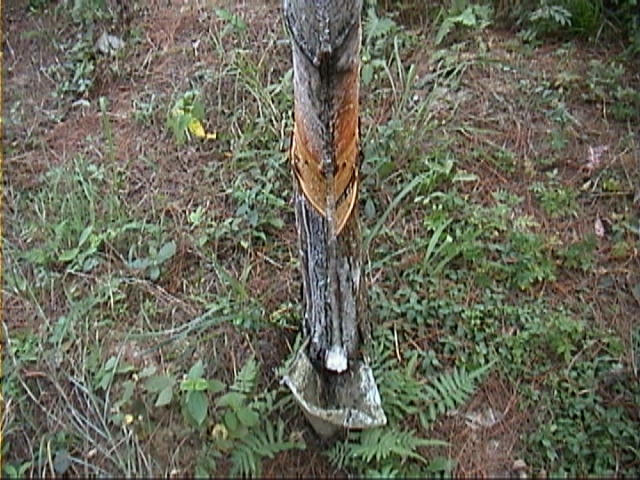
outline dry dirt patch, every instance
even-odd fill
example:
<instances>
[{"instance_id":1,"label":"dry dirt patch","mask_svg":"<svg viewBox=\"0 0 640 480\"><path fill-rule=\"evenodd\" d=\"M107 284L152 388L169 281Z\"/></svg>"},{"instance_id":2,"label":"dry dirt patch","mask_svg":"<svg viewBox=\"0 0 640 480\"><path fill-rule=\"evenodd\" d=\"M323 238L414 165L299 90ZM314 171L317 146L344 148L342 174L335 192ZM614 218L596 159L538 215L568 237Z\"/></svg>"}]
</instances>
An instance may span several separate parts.
<instances>
[{"instance_id":1,"label":"dry dirt patch","mask_svg":"<svg viewBox=\"0 0 640 480\"><path fill-rule=\"evenodd\" d=\"M44 188L42 174L82 153L100 163L116 162L124 178L119 194L129 207L143 216L164 219L181 232L189 229L189 214L202 204L220 220L233 215L235 209L225 187L232 178L223 168L234 148L228 104L236 86L228 78L205 87L208 106L206 127L219 133L219 141L178 147L164 125L166 110L179 94L190 88L193 77L219 67L221 61L212 42L201 39L222 25L211 9L224 4L250 24L248 31L259 65L272 64L263 83L272 84L289 66L288 46L273 42L281 28L279 1L177 2L151 1L126 12L119 34L125 29L139 33L115 71L107 59L98 61L99 77L83 102L75 105L71 99L52 96L57 84L45 74L63 55L46 33L51 31L59 42L69 41L75 34L70 26L61 27L51 14L27 14L25 0L5 6L5 39L4 50L6 142L4 205L12 218L15 213L14 193ZM471 66L465 77L459 114L466 128L452 147L467 169L482 179L465 193L480 204L491 205L491 193L499 188L523 196L522 212L538 220L541 231L568 243L592 231L597 219L603 220L607 234L598 241L596 268L585 275L561 269L558 282L536 286L537 294L559 304L589 302L595 305L594 317L605 327L614 327L627 342L640 314L640 300L631 289L640 283L638 252L619 259L613 252L610 215L619 203L616 195L580 197L581 215L577 218L549 219L528 186L551 168L557 168L561 182L578 190L588 179L583 166L590 147L609 146L602 167L617 167L633 186L640 184L637 152L626 150L618 141L628 133L624 125L608 120L600 105L577 102L568 106L577 123L567 128L567 143L552 165L539 168L535 161L550 155L549 123L542 111L518 87L518 80L555 82L562 68L587 75L584 64L608 54L577 47L571 56L554 56L555 45L534 52L524 59L510 50L511 34L490 31L488 42L495 61L516 67L506 72L485 64ZM512 472L520 435L531 429L513 386L491 376L467 406L435 427L434 432L452 443L447 455L456 460L459 476L494 476ZM160 313L153 319L166 328L191 319L203 306L190 296L184 280L200 275L213 293L222 288L215 271L200 272L209 261L185 234L159 285L144 280L126 286L130 317L115 328L104 351L116 355L124 331L141 323L136 313L145 300L152 302ZM275 260L270 257L270 245L248 251L226 245L220 262L237 279L246 263L254 266L246 287L271 313L288 300L298 302L298 280L289 260L297 255L292 221L273 237L282 247ZM276 382L274 370L289 353L295 332L285 329L265 329L257 338L223 327L197 348L184 345L184 351L208 352L225 339L217 357L221 379L228 381L251 353L256 355L262 367L261 388L268 388ZM143 451L160 452L154 472L191 474L199 443L183 429L178 411L157 414L156 428L141 433ZM320 451L327 446L316 439L300 415L287 419L293 432L305 439L308 450L285 452L264 464L263 475L333 476L338 474ZM42 370L24 372L30 386L38 395L33 408L13 406L13 412L35 419L46 409L62 416L66 397L80 411L86 401L80 389L63 379L53 383ZM12 330L37 330L41 321L34 303L21 297L5 295L3 310ZM29 458L34 448L29 439L57 426L51 419L23 430L13 447L15 459ZM485 155L469 153L498 147L514 154L514 172L507 172ZM39 300L48 316L57 317L64 307L64 298L53 290ZM136 104L153 93L158 106L144 123L135 118ZM384 100L370 117L373 125L384 124L390 116L391 99ZM124 355L131 364L141 361L135 354L153 345L129 343ZM415 59L419 73L429 72L429 52L420 51ZM113 152L103 142L105 119L109 124L115 140ZM105 269L125 270L125 258L113 258ZM426 350L438 332L416 341ZM150 359L161 366L172 361L158 353ZM401 270L420 259L403 258L397 269ZM108 100L106 115L97 104L100 96ZM86 445L78 448L89 460L93 449ZM413 226L405 233L414 234L419 227ZM492 422L482 423L491 411ZM87 276L87 285L98 280ZM452 113L443 109L443 118Z\"/></svg>"}]
</instances>

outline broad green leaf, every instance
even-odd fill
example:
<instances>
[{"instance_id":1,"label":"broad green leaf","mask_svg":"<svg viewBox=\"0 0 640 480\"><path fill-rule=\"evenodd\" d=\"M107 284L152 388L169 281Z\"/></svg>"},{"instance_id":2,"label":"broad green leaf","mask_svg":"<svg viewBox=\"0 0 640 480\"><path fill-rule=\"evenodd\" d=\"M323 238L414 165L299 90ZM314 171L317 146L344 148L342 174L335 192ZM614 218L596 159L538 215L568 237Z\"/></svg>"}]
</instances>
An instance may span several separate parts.
<instances>
[{"instance_id":1,"label":"broad green leaf","mask_svg":"<svg viewBox=\"0 0 640 480\"><path fill-rule=\"evenodd\" d=\"M208 381L208 385L207 389L214 394L222 391L226 388L226 384L224 382L214 379Z\"/></svg>"},{"instance_id":2,"label":"broad green leaf","mask_svg":"<svg viewBox=\"0 0 640 480\"><path fill-rule=\"evenodd\" d=\"M371 64L367 63L362 66L361 72L361 76L362 82L365 86L370 84L373 78L373 68Z\"/></svg>"},{"instance_id":3,"label":"broad green leaf","mask_svg":"<svg viewBox=\"0 0 640 480\"><path fill-rule=\"evenodd\" d=\"M374 202L370 199L366 199L368 200L365 203L364 210L364 214L367 218L372 219L375 217L376 211Z\"/></svg>"},{"instance_id":4,"label":"broad green leaf","mask_svg":"<svg viewBox=\"0 0 640 480\"><path fill-rule=\"evenodd\" d=\"M130 264L130 267L137 270L141 270L147 268L151 263L149 259L145 257L132 261Z\"/></svg>"},{"instance_id":5,"label":"broad green leaf","mask_svg":"<svg viewBox=\"0 0 640 480\"><path fill-rule=\"evenodd\" d=\"M202 360L198 360L191 368L187 374L187 378L191 379L195 379L202 378L202 377L204 373L204 368Z\"/></svg>"},{"instance_id":6,"label":"broad green leaf","mask_svg":"<svg viewBox=\"0 0 640 480\"><path fill-rule=\"evenodd\" d=\"M88 225L83 231L80 236L79 242L78 243L78 247L82 246L89 237L91 234L93 230L93 225Z\"/></svg>"},{"instance_id":7,"label":"broad green leaf","mask_svg":"<svg viewBox=\"0 0 640 480\"><path fill-rule=\"evenodd\" d=\"M79 248L75 248L67 250L60 254L59 258L58 256L58 261L63 262L69 262L75 259L77 256L79 252Z\"/></svg>"},{"instance_id":8,"label":"broad green leaf","mask_svg":"<svg viewBox=\"0 0 640 480\"><path fill-rule=\"evenodd\" d=\"M245 399L245 395L238 392L229 392L218 399L216 403L219 407L230 407L236 410L242 407Z\"/></svg>"},{"instance_id":9,"label":"broad green leaf","mask_svg":"<svg viewBox=\"0 0 640 480\"><path fill-rule=\"evenodd\" d=\"M127 362L122 361L118 363L118 365L116 371L119 374L128 373L135 370L135 367Z\"/></svg>"},{"instance_id":10,"label":"broad green leaf","mask_svg":"<svg viewBox=\"0 0 640 480\"><path fill-rule=\"evenodd\" d=\"M269 222L274 228L279 229L283 228L284 226L284 222L282 219L278 218L274 218L269 221Z\"/></svg>"},{"instance_id":11,"label":"broad green leaf","mask_svg":"<svg viewBox=\"0 0 640 480\"><path fill-rule=\"evenodd\" d=\"M175 379L173 376L165 375L154 375L147 379L144 385L146 390L150 392L160 392L168 387L172 387L175 383Z\"/></svg>"},{"instance_id":12,"label":"broad green leaf","mask_svg":"<svg viewBox=\"0 0 640 480\"><path fill-rule=\"evenodd\" d=\"M112 370L116 367L118 360L116 356L111 356L107 361L104 366L103 369L105 371Z\"/></svg>"},{"instance_id":13,"label":"broad green leaf","mask_svg":"<svg viewBox=\"0 0 640 480\"><path fill-rule=\"evenodd\" d=\"M453 19L459 22L466 26L471 27L476 26L477 20L472 6L468 6L462 14L461 14Z\"/></svg>"},{"instance_id":14,"label":"broad green leaf","mask_svg":"<svg viewBox=\"0 0 640 480\"><path fill-rule=\"evenodd\" d=\"M177 124L180 131L183 135L193 117L189 114L185 114L177 118Z\"/></svg>"},{"instance_id":15,"label":"broad green leaf","mask_svg":"<svg viewBox=\"0 0 640 480\"><path fill-rule=\"evenodd\" d=\"M117 403L120 405L122 405L129 401L132 397L134 392L135 387L135 383L133 381L129 380L123 383L123 391L122 395L120 399Z\"/></svg>"},{"instance_id":16,"label":"broad green leaf","mask_svg":"<svg viewBox=\"0 0 640 480\"><path fill-rule=\"evenodd\" d=\"M89 272L94 268L102 262L99 258L91 256L92 257L86 258L86 259L82 265L82 270L85 272Z\"/></svg>"},{"instance_id":17,"label":"broad green leaf","mask_svg":"<svg viewBox=\"0 0 640 480\"><path fill-rule=\"evenodd\" d=\"M237 410L236 413L239 421L244 425L251 428L257 424L259 420L258 414L254 411L247 407L242 407Z\"/></svg>"},{"instance_id":18,"label":"broad green leaf","mask_svg":"<svg viewBox=\"0 0 640 480\"><path fill-rule=\"evenodd\" d=\"M173 396L173 390L172 385L166 387L159 392L158 396L154 405L157 407L168 405L171 401Z\"/></svg>"},{"instance_id":19,"label":"broad green leaf","mask_svg":"<svg viewBox=\"0 0 640 480\"><path fill-rule=\"evenodd\" d=\"M9 464L7 464L3 466L4 470L4 474L9 478L20 478L15 467Z\"/></svg>"},{"instance_id":20,"label":"broad green leaf","mask_svg":"<svg viewBox=\"0 0 640 480\"><path fill-rule=\"evenodd\" d=\"M209 478L209 471L198 463L196 464L195 473L195 477L198 478Z\"/></svg>"},{"instance_id":21,"label":"broad green leaf","mask_svg":"<svg viewBox=\"0 0 640 480\"><path fill-rule=\"evenodd\" d=\"M64 474L68 469L72 463L69 452L66 450L58 450L55 455L53 462L54 471L60 475Z\"/></svg>"},{"instance_id":22,"label":"broad green leaf","mask_svg":"<svg viewBox=\"0 0 640 480\"><path fill-rule=\"evenodd\" d=\"M31 461L27 462L26 462L21 466L19 467L18 472L18 477L15 478L26 478L26 472L30 469L32 465Z\"/></svg>"},{"instance_id":23,"label":"broad green leaf","mask_svg":"<svg viewBox=\"0 0 640 480\"><path fill-rule=\"evenodd\" d=\"M155 365L151 365L146 367L139 373L139 377L143 378L153 376L157 370L157 368Z\"/></svg>"},{"instance_id":24,"label":"broad green leaf","mask_svg":"<svg viewBox=\"0 0 640 480\"><path fill-rule=\"evenodd\" d=\"M233 17L232 13L225 9L221 8L216 8L215 11L216 14L221 20L229 22L231 21Z\"/></svg>"},{"instance_id":25,"label":"broad green leaf","mask_svg":"<svg viewBox=\"0 0 640 480\"><path fill-rule=\"evenodd\" d=\"M195 422L199 425L203 423L206 417L208 408L208 399L202 391L191 391L187 393L186 404L186 408L188 413Z\"/></svg>"},{"instance_id":26,"label":"broad green leaf","mask_svg":"<svg viewBox=\"0 0 640 480\"><path fill-rule=\"evenodd\" d=\"M229 432L235 432L238 428L238 418L234 412L230 410L227 410L224 415L223 417L224 423L226 427Z\"/></svg>"},{"instance_id":27,"label":"broad green leaf","mask_svg":"<svg viewBox=\"0 0 640 480\"><path fill-rule=\"evenodd\" d=\"M225 438L215 438L215 442L217 449L226 452L230 451L234 447L235 443L235 441L231 439Z\"/></svg>"},{"instance_id":28,"label":"broad green leaf","mask_svg":"<svg viewBox=\"0 0 640 480\"><path fill-rule=\"evenodd\" d=\"M149 278L149 279L154 281L158 279L160 274L160 270L159 267L155 266L150 269L148 274Z\"/></svg>"},{"instance_id":29,"label":"broad green leaf","mask_svg":"<svg viewBox=\"0 0 640 480\"><path fill-rule=\"evenodd\" d=\"M105 390L107 389L112 380L114 375L113 370L111 370L103 373L97 386L97 388Z\"/></svg>"},{"instance_id":30,"label":"broad green leaf","mask_svg":"<svg viewBox=\"0 0 640 480\"><path fill-rule=\"evenodd\" d=\"M45 250L41 248L34 248L29 250L23 254L23 258L35 264L40 265L45 265L49 262L49 257Z\"/></svg>"},{"instance_id":31,"label":"broad green leaf","mask_svg":"<svg viewBox=\"0 0 640 480\"><path fill-rule=\"evenodd\" d=\"M203 391L207 389L209 385L208 381L206 379L198 378L187 378L181 382L181 390L192 391Z\"/></svg>"},{"instance_id":32,"label":"broad green leaf","mask_svg":"<svg viewBox=\"0 0 640 480\"><path fill-rule=\"evenodd\" d=\"M171 241L164 244L160 249L157 254L157 262L161 263L169 259L175 254L176 250L176 245L175 241Z\"/></svg>"},{"instance_id":33,"label":"broad green leaf","mask_svg":"<svg viewBox=\"0 0 640 480\"><path fill-rule=\"evenodd\" d=\"M435 40L436 45L440 44L449 33L454 25L454 24L451 18L446 18L442 23L436 35Z\"/></svg>"},{"instance_id":34,"label":"broad green leaf","mask_svg":"<svg viewBox=\"0 0 640 480\"><path fill-rule=\"evenodd\" d=\"M192 116L200 120L204 118L204 106L203 104L196 95L193 100L192 104L191 113Z\"/></svg>"}]
</instances>

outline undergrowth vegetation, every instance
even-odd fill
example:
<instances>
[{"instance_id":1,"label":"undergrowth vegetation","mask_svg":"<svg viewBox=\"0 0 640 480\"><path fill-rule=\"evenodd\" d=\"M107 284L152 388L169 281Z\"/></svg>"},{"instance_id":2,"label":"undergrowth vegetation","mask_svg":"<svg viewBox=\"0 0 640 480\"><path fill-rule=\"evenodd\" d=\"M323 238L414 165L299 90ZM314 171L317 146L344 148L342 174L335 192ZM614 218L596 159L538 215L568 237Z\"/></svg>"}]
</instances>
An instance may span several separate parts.
<instances>
[{"instance_id":1,"label":"undergrowth vegetation","mask_svg":"<svg viewBox=\"0 0 640 480\"><path fill-rule=\"evenodd\" d=\"M577 34L599 35L604 5L588 1L519 2L520 36L490 31L502 6L461 1L425 7L421 2L365 1L362 58L362 184L360 204L365 250L368 308L373 325L372 344L367 347L388 421L384 428L346 434L328 445L317 440L280 379L283 365L299 345L300 305L291 178L286 156L292 124L292 79L286 33L275 9L198 6L156 12L136 1L124 12L111 2L96 0L53 2L23 1L27 19L48 20L60 61L41 66L51 83L11 91L6 106L6 175L4 181L2 428L3 476L220 476L331 475L338 471L357 476L390 477L513 474L516 458L531 476L638 476L640 461L638 354L640 350L640 221L638 217L640 83L632 43L600 57L583 52ZM95 40L124 14L135 18L128 31L116 30L126 45L107 56L96 51ZM36 128L24 130L31 94L54 100L54 110L35 110ZM637 17L631 0L614 3L629 36L637 35ZM70 123L56 134L81 139L61 146L46 136L53 120ZM163 38L147 38L139 32L153 21L166 30ZM404 21L407 10L436 20L420 26ZM558 43L546 36L563 27L575 40ZM42 37L36 29L11 36L13 42Z\"/></svg>"}]
</instances>

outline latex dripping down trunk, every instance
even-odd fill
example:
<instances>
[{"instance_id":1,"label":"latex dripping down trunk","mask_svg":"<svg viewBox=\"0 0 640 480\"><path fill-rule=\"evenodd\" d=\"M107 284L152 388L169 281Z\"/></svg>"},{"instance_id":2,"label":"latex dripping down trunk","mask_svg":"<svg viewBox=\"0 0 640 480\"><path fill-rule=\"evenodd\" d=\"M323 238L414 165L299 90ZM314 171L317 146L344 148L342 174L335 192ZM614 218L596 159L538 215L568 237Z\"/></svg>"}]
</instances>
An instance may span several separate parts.
<instances>
[{"instance_id":1,"label":"latex dripping down trunk","mask_svg":"<svg viewBox=\"0 0 640 480\"><path fill-rule=\"evenodd\" d=\"M361 22L362 0L284 0L285 19L291 36L294 86L294 125L290 154L290 160L295 186L294 198L304 304L303 332L306 340L297 358L297 366L284 378L309 418L312 407L342 411L353 420L322 420L348 429L379 425L384 416L379 406L379 395L369 367L363 360L361 345L368 337L362 269L361 239L357 205L361 157L359 141L359 105ZM374 404L379 411L367 413L353 424L355 417ZM368 397L364 403L352 399Z\"/></svg>"}]
</instances>

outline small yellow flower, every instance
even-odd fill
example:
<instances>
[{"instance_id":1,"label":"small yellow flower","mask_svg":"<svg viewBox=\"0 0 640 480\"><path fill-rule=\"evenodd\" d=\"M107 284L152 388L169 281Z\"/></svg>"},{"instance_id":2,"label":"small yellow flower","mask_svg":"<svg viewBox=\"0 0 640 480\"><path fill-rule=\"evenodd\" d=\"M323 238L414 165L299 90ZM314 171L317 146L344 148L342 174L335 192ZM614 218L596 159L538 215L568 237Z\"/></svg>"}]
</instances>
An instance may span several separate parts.
<instances>
[{"instance_id":1,"label":"small yellow flower","mask_svg":"<svg viewBox=\"0 0 640 480\"><path fill-rule=\"evenodd\" d=\"M134 420L134 416L130 414L126 414L124 418L124 422L127 426L128 425L132 424Z\"/></svg>"},{"instance_id":2,"label":"small yellow flower","mask_svg":"<svg viewBox=\"0 0 640 480\"><path fill-rule=\"evenodd\" d=\"M220 424L217 424L212 428L211 435L214 439L219 439L226 440L228 436L228 431L224 425Z\"/></svg>"}]
</instances>

